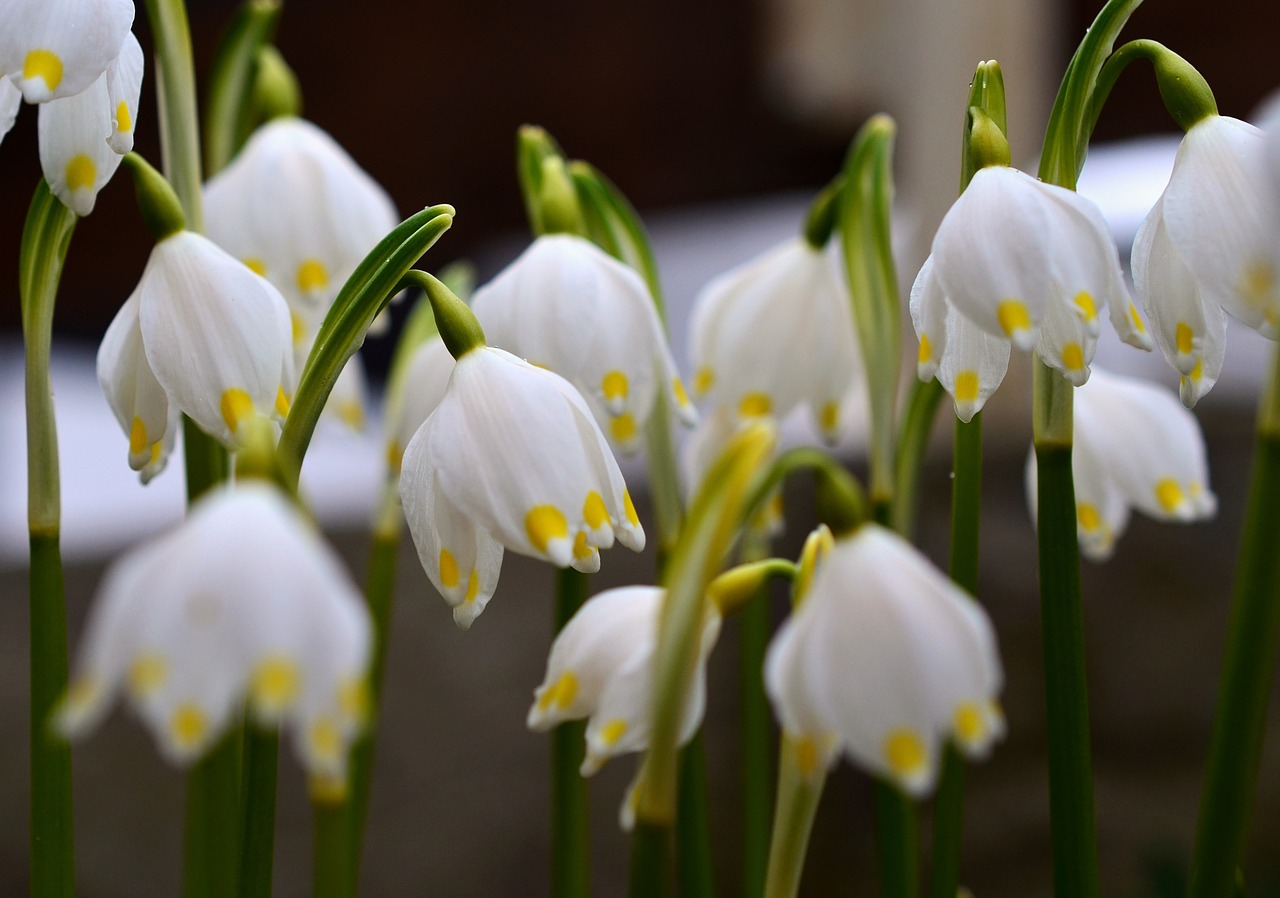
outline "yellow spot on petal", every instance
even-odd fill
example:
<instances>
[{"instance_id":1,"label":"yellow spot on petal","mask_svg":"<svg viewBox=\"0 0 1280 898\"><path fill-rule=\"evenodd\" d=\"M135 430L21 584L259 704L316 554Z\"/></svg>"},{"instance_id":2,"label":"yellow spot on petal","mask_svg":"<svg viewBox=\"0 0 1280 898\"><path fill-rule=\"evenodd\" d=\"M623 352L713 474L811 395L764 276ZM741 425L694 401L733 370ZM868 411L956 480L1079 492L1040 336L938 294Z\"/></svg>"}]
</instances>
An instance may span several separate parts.
<instances>
[{"instance_id":1,"label":"yellow spot on petal","mask_svg":"<svg viewBox=\"0 0 1280 898\"><path fill-rule=\"evenodd\" d=\"M447 548L442 548L440 552L439 564L441 584L447 589L454 589L460 581L460 572L455 557Z\"/></svg>"},{"instance_id":2,"label":"yellow spot on petal","mask_svg":"<svg viewBox=\"0 0 1280 898\"><path fill-rule=\"evenodd\" d=\"M573 554L575 558L580 560L590 558L595 552L592 546L588 544L585 531L579 531L575 537L573 545Z\"/></svg>"},{"instance_id":3,"label":"yellow spot on petal","mask_svg":"<svg viewBox=\"0 0 1280 898\"><path fill-rule=\"evenodd\" d=\"M833 402L828 402L823 405L819 416L820 426L824 432L831 433L835 431L839 422L839 407L837 403Z\"/></svg>"},{"instance_id":4,"label":"yellow spot on petal","mask_svg":"<svg viewBox=\"0 0 1280 898\"><path fill-rule=\"evenodd\" d=\"M603 726L600 732L600 738L606 747L612 747L623 737L628 728L626 721L620 719L616 719L609 722Z\"/></svg>"},{"instance_id":5,"label":"yellow spot on petal","mask_svg":"<svg viewBox=\"0 0 1280 898\"><path fill-rule=\"evenodd\" d=\"M1270 299L1275 291L1275 270L1269 262L1259 261L1248 266L1245 271L1240 289L1245 298L1253 304L1260 304Z\"/></svg>"},{"instance_id":6,"label":"yellow spot on petal","mask_svg":"<svg viewBox=\"0 0 1280 898\"><path fill-rule=\"evenodd\" d=\"M158 441L152 444L150 448L150 463L155 464L160 458L163 452L163 446L162 442Z\"/></svg>"},{"instance_id":7,"label":"yellow spot on petal","mask_svg":"<svg viewBox=\"0 0 1280 898\"><path fill-rule=\"evenodd\" d=\"M155 653L147 653L136 658L130 667L128 675L128 682L130 690L135 696L144 697L153 693L162 686L168 676L168 666L165 658Z\"/></svg>"},{"instance_id":8,"label":"yellow spot on petal","mask_svg":"<svg viewBox=\"0 0 1280 898\"><path fill-rule=\"evenodd\" d=\"M1155 495L1161 507L1166 511L1171 513L1177 511L1186 501L1186 497L1181 486L1173 478L1164 478L1155 485Z\"/></svg>"},{"instance_id":9,"label":"yellow spot on petal","mask_svg":"<svg viewBox=\"0 0 1280 898\"><path fill-rule=\"evenodd\" d=\"M296 345L302 342L305 337L306 331L305 325L301 317L291 310L290 312L291 334L292 342Z\"/></svg>"},{"instance_id":10,"label":"yellow spot on petal","mask_svg":"<svg viewBox=\"0 0 1280 898\"><path fill-rule=\"evenodd\" d=\"M254 409L252 399L245 390L238 388L229 388L223 392L220 404L221 415L233 435L237 433L241 423L253 414Z\"/></svg>"},{"instance_id":11,"label":"yellow spot on petal","mask_svg":"<svg viewBox=\"0 0 1280 898\"><path fill-rule=\"evenodd\" d=\"M1178 352L1184 354L1192 353L1194 333L1190 325L1185 322L1179 322L1176 327L1175 334L1176 347Z\"/></svg>"},{"instance_id":12,"label":"yellow spot on petal","mask_svg":"<svg viewBox=\"0 0 1280 898\"><path fill-rule=\"evenodd\" d=\"M254 702L261 706L272 709L282 709L292 702L299 690L301 675L296 665L291 659L284 657L270 657L259 664L253 675L251 688Z\"/></svg>"},{"instance_id":13,"label":"yellow spot on petal","mask_svg":"<svg viewBox=\"0 0 1280 898\"><path fill-rule=\"evenodd\" d=\"M677 403L682 407L690 405L689 397L685 387L681 379L677 377L673 379L672 387Z\"/></svg>"},{"instance_id":14,"label":"yellow spot on petal","mask_svg":"<svg viewBox=\"0 0 1280 898\"><path fill-rule=\"evenodd\" d=\"M36 78L41 78L49 91L55 90L61 82L63 77L63 64L59 56L50 50L42 49L35 49L28 52L25 58L23 68L23 80L32 80Z\"/></svg>"},{"instance_id":15,"label":"yellow spot on petal","mask_svg":"<svg viewBox=\"0 0 1280 898\"><path fill-rule=\"evenodd\" d=\"M1063 346L1062 351L1063 362L1069 370L1076 371L1083 369L1085 365L1083 350L1080 344L1072 342Z\"/></svg>"},{"instance_id":16,"label":"yellow spot on petal","mask_svg":"<svg viewBox=\"0 0 1280 898\"><path fill-rule=\"evenodd\" d=\"M169 728L171 738L180 747L184 749L192 749L203 741L208 730L208 721L202 710L193 704L185 702L176 709L170 721Z\"/></svg>"},{"instance_id":17,"label":"yellow spot on petal","mask_svg":"<svg viewBox=\"0 0 1280 898\"><path fill-rule=\"evenodd\" d=\"M639 518L629 493L629 491L624 491L624 511L627 521L633 526L640 526Z\"/></svg>"},{"instance_id":18,"label":"yellow spot on petal","mask_svg":"<svg viewBox=\"0 0 1280 898\"><path fill-rule=\"evenodd\" d=\"M932 359L932 346L926 334L922 334L920 337L918 355L918 362L922 364L928 362Z\"/></svg>"},{"instance_id":19,"label":"yellow spot on petal","mask_svg":"<svg viewBox=\"0 0 1280 898\"><path fill-rule=\"evenodd\" d=\"M73 191L81 189L92 189L95 182L97 171L95 163L87 154L77 154L68 161L65 171L65 177L68 189Z\"/></svg>"},{"instance_id":20,"label":"yellow spot on petal","mask_svg":"<svg viewBox=\"0 0 1280 898\"><path fill-rule=\"evenodd\" d=\"M147 445L146 431L145 426L140 418L135 416L133 419L130 432L129 449L130 454L135 455L144 451Z\"/></svg>"},{"instance_id":21,"label":"yellow spot on petal","mask_svg":"<svg viewBox=\"0 0 1280 898\"><path fill-rule=\"evenodd\" d=\"M1203 358L1198 358L1194 367L1188 376L1193 382L1198 382L1203 376Z\"/></svg>"},{"instance_id":22,"label":"yellow spot on petal","mask_svg":"<svg viewBox=\"0 0 1280 898\"><path fill-rule=\"evenodd\" d=\"M900 779L908 779L919 775L924 769L927 759L927 753L924 743L916 733L908 729L898 729L889 733L885 741L883 749L885 761L891 772Z\"/></svg>"},{"instance_id":23,"label":"yellow spot on petal","mask_svg":"<svg viewBox=\"0 0 1280 898\"><path fill-rule=\"evenodd\" d=\"M800 737L795 745L797 767L803 776L809 777L816 771L818 764L818 753L814 740L808 737Z\"/></svg>"},{"instance_id":24,"label":"yellow spot on petal","mask_svg":"<svg viewBox=\"0 0 1280 898\"><path fill-rule=\"evenodd\" d=\"M568 539L568 526L566 517L559 509L550 505L541 505L533 507L527 514L525 520L526 531L531 543L537 551L545 553L550 542L557 539Z\"/></svg>"},{"instance_id":25,"label":"yellow spot on petal","mask_svg":"<svg viewBox=\"0 0 1280 898\"><path fill-rule=\"evenodd\" d=\"M478 573L476 569L472 569L468 577L467 588L464 597L464 602L474 602L478 595L479 584L478 577Z\"/></svg>"},{"instance_id":26,"label":"yellow spot on petal","mask_svg":"<svg viewBox=\"0 0 1280 898\"><path fill-rule=\"evenodd\" d=\"M628 394L629 386L627 377L622 371L614 370L605 374L602 380L602 389L605 400L625 399Z\"/></svg>"},{"instance_id":27,"label":"yellow spot on petal","mask_svg":"<svg viewBox=\"0 0 1280 898\"><path fill-rule=\"evenodd\" d=\"M539 697L537 702L539 710L546 712L553 708L565 709L571 704L577 694L579 686L577 676L571 671L564 671L551 686L544 690Z\"/></svg>"},{"instance_id":28,"label":"yellow spot on petal","mask_svg":"<svg viewBox=\"0 0 1280 898\"><path fill-rule=\"evenodd\" d=\"M609 514L605 502L599 493L595 491L590 491L585 499L583 513L585 522L590 529L597 530L609 523Z\"/></svg>"},{"instance_id":29,"label":"yellow spot on petal","mask_svg":"<svg viewBox=\"0 0 1280 898\"><path fill-rule=\"evenodd\" d=\"M68 709L77 710L82 710L96 703L101 693L101 685L98 680L90 676L80 676L70 683L65 699L65 704Z\"/></svg>"},{"instance_id":30,"label":"yellow spot on petal","mask_svg":"<svg viewBox=\"0 0 1280 898\"><path fill-rule=\"evenodd\" d=\"M957 373L954 387L955 393L954 397L957 402L970 403L978 399L980 391L980 380L977 372L972 370L964 370Z\"/></svg>"},{"instance_id":31,"label":"yellow spot on petal","mask_svg":"<svg viewBox=\"0 0 1280 898\"><path fill-rule=\"evenodd\" d=\"M279 385L275 405L276 412L281 418L285 417L289 414L290 406L290 402L283 389L283 385Z\"/></svg>"},{"instance_id":32,"label":"yellow spot on petal","mask_svg":"<svg viewBox=\"0 0 1280 898\"><path fill-rule=\"evenodd\" d=\"M987 729L986 721L981 709L977 704L969 702L959 704L954 712L953 725L955 735L962 744L971 745L978 743L985 737Z\"/></svg>"},{"instance_id":33,"label":"yellow spot on petal","mask_svg":"<svg viewBox=\"0 0 1280 898\"><path fill-rule=\"evenodd\" d=\"M629 413L624 413L612 419L610 423L611 434L614 440L620 443L627 443L634 439L637 433L637 427L633 416Z\"/></svg>"},{"instance_id":34,"label":"yellow spot on petal","mask_svg":"<svg viewBox=\"0 0 1280 898\"><path fill-rule=\"evenodd\" d=\"M1091 533L1097 531L1100 527L1102 523L1102 518L1096 506L1091 503L1085 502L1081 502L1077 504L1077 516L1079 527L1087 532Z\"/></svg>"},{"instance_id":35,"label":"yellow spot on petal","mask_svg":"<svg viewBox=\"0 0 1280 898\"><path fill-rule=\"evenodd\" d=\"M345 680L340 684L338 692L338 706L342 713L349 719L362 724L369 717L370 703L369 690L367 680L363 677L352 677Z\"/></svg>"},{"instance_id":36,"label":"yellow spot on petal","mask_svg":"<svg viewBox=\"0 0 1280 898\"><path fill-rule=\"evenodd\" d=\"M701 396L710 390L714 383L715 378L711 368L703 366L695 374L693 385L695 395Z\"/></svg>"},{"instance_id":37,"label":"yellow spot on petal","mask_svg":"<svg viewBox=\"0 0 1280 898\"><path fill-rule=\"evenodd\" d=\"M297 284L300 290L304 292L310 292L322 290L326 287L329 281L329 274L324 264L315 259L308 259L299 266L296 276Z\"/></svg>"},{"instance_id":38,"label":"yellow spot on petal","mask_svg":"<svg viewBox=\"0 0 1280 898\"><path fill-rule=\"evenodd\" d=\"M251 257L242 260L244 265L260 276L265 276L267 271L265 263L261 258L255 257ZM300 325L295 316L294 317L295 337L296 339L296 332Z\"/></svg>"},{"instance_id":39,"label":"yellow spot on petal","mask_svg":"<svg viewBox=\"0 0 1280 898\"><path fill-rule=\"evenodd\" d=\"M398 472L401 467L403 455L403 451L396 440L391 440L387 442L386 451L386 462L390 471L394 472Z\"/></svg>"},{"instance_id":40,"label":"yellow spot on petal","mask_svg":"<svg viewBox=\"0 0 1280 898\"><path fill-rule=\"evenodd\" d=\"M324 764L333 764L340 760L342 748L342 740L341 733L336 721L329 717L321 717L313 721L308 731L308 735L311 752Z\"/></svg>"},{"instance_id":41,"label":"yellow spot on petal","mask_svg":"<svg viewBox=\"0 0 1280 898\"><path fill-rule=\"evenodd\" d=\"M1131 301L1128 306L1128 311L1129 317L1136 331L1142 333L1146 333L1146 327L1136 306Z\"/></svg>"},{"instance_id":42,"label":"yellow spot on petal","mask_svg":"<svg viewBox=\"0 0 1280 898\"><path fill-rule=\"evenodd\" d=\"M363 406L360 401L352 399L337 403L335 410L337 417L353 430L359 431L364 429L365 419Z\"/></svg>"},{"instance_id":43,"label":"yellow spot on petal","mask_svg":"<svg viewBox=\"0 0 1280 898\"><path fill-rule=\"evenodd\" d=\"M126 133L132 131L132 118L126 101L121 101L117 107L115 116L116 120L116 127L119 132Z\"/></svg>"},{"instance_id":44,"label":"yellow spot on petal","mask_svg":"<svg viewBox=\"0 0 1280 898\"><path fill-rule=\"evenodd\" d=\"M746 394L741 398L738 409L739 415L747 418L764 416L770 414L772 407L771 397L763 393L755 392Z\"/></svg>"},{"instance_id":45,"label":"yellow spot on petal","mask_svg":"<svg viewBox=\"0 0 1280 898\"><path fill-rule=\"evenodd\" d=\"M1019 300L1008 299L1000 302L997 308L997 319L1003 331L1011 337L1020 332L1030 330L1031 320L1029 312L1025 304Z\"/></svg>"},{"instance_id":46,"label":"yellow spot on petal","mask_svg":"<svg viewBox=\"0 0 1280 898\"><path fill-rule=\"evenodd\" d=\"M1097 309L1096 304L1092 296L1086 291L1082 291L1074 298L1073 302L1082 314L1083 319L1087 322L1092 322L1096 320L1097 316Z\"/></svg>"}]
</instances>

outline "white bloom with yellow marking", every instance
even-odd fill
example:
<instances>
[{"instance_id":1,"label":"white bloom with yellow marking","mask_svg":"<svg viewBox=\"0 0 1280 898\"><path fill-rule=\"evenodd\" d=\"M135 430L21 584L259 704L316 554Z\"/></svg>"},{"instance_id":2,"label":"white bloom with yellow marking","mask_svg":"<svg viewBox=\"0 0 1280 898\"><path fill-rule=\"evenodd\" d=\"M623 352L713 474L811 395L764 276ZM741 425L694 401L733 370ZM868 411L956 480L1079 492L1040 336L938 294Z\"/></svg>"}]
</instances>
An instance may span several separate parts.
<instances>
[{"instance_id":1,"label":"white bloom with yellow marking","mask_svg":"<svg viewBox=\"0 0 1280 898\"><path fill-rule=\"evenodd\" d=\"M599 552L617 541L639 552L646 539L618 466L583 397L566 379L496 348L481 345L466 352L455 364L442 400L407 445L402 461L400 493L409 526L427 574L451 602L464 609L460 623L468 624L490 598L498 575L493 545L590 573L600 566Z\"/></svg>"},{"instance_id":2,"label":"white bloom with yellow marking","mask_svg":"<svg viewBox=\"0 0 1280 898\"><path fill-rule=\"evenodd\" d=\"M983 609L902 538L875 524L867 524L835 543L819 566L805 601L774 637L766 659L765 680L778 719L797 741L806 770L823 771L842 750L861 766L918 797L930 792L936 779L942 741L949 738L969 757L983 757L1003 732L1003 719L996 700L1003 679L993 629Z\"/></svg>"},{"instance_id":3,"label":"white bloom with yellow marking","mask_svg":"<svg viewBox=\"0 0 1280 898\"><path fill-rule=\"evenodd\" d=\"M441 338L435 335L416 347L407 365L400 395L387 397L386 424L388 443L388 457L398 469L404 449L417 431L443 399L455 362Z\"/></svg>"},{"instance_id":4,"label":"white bloom with yellow marking","mask_svg":"<svg viewBox=\"0 0 1280 898\"><path fill-rule=\"evenodd\" d=\"M371 629L365 605L336 555L279 491L265 484L252 482L218 491L193 506L190 516L175 530L126 554L108 572L92 609L75 676L55 719L56 727L67 736L78 736L94 726L122 690L157 736L163 755L177 764L191 763L213 744L244 702L263 725L287 723L294 731L298 756L311 773L330 783L343 781L348 748L365 722L364 682L370 653Z\"/></svg>"},{"instance_id":5,"label":"white bloom with yellow marking","mask_svg":"<svg viewBox=\"0 0 1280 898\"><path fill-rule=\"evenodd\" d=\"M1189 522L1212 517L1216 512L1216 498L1210 489L1204 438L1196 418L1167 391L1150 382L1097 370L1088 384L1075 393L1073 462L1079 543L1084 555L1097 562L1111 556L1114 544L1126 526L1131 506L1158 520ZM1027 467L1027 487L1033 518L1036 506L1034 452Z\"/></svg>"},{"instance_id":6,"label":"white bloom with yellow marking","mask_svg":"<svg viewBox=\"0 0 1280 898\"><path fill-rule=\"evenodd\" d=\"M0 75L7 76L29 103L42 103L83 92L100 77L120 52L134 18L134 3L129 0L7 0L0 8Z\"/></svg>"},{"instance_id":7,"label":"white bloom with yellow marking","mask_svg":"<svg viewBox=\"0 0 1280 898\"><path fill-rule=\"evenodd\" d=\"M13 126L22 101L21 92L6 79L0 77L0 142Z\"/></svg>"},{"instance_id":8,"label":"white bloom with yellow marking","mask_svg":"<svg viewBox=\"0 0 1280 898\"><path fill-rule=\"evenodd\" d=\"M1168 185L1139 230L1131 257L1135 286L1152 322L1162 353L1180 375L1180 395L1189 408L1211 388L1221 370L1225 354L1225 320L1222 309L1271 340L1280 339L1280 275L1275 238L1280 222L1276 191L1268 182L1265 136L1256 126L1231 118L1211 114L1188 130L1178 150Z\"/></svg>"},{"instance_id":9,"label":"white bloom with yellow marking","mask_svg":"<svg viewBox=\"0 0 1280 898\"><path fill-rule=\"evenodd\" d=\"M838 439L846 426L841 405L853 387L860 364L850 298L838 254L833 250L819 249L798 236L707 283L696 299L692 316L692 345L695 395L707 397L712 404L732 408L740 419L749 420L772 414L781 420L796 406L806 405L820 433L830 442Z\"/></svg>"},{"instance_id":10,"label":"white bloom with yellow marking","mask_svg":"<svg viewBox=\"0 0 1280 898\"><path fill-rule=\"evenodd\" d=\"M471 305L491 343L564 376L586 397L602 428L621 451L636 450L659 390L664 390L683 421L690 425L697 419L673 360L651 295L642 278L630 267L612 257L584 238L563 233L538 237L514 262L476 292Z\"/></svg>"},{"instance_id":11,"label":"white bloom with yellow marking","mask_svg":"<svg viewBox=\"0 0 1280 898\"><path fill-rule=\"evenodd\" d=\"M660 587L634 586L607 590L588 600L554 639L543 683L537 688L527 721L530 729L545 731L564 721L588 718L585 757L580 770L585 777L593 774L611 757L648 748L655 655L660 614L666 593ZM680 745L690 739L701 722L705 705L705 663L718 637L722 617L714 606L708 608L702 635L699 660L680 728Z\"/></svg>"},{"instance_id":12,"label":"white bloom with yellow marking","mask_svg":"<svg viewBox=\"0 0 1280 898\"><path fill-rule=\"evenodd\" d=\"M1071 190L1043 183L1011 167L995 165L980 169L941 222L932 246L932 288L948 305L983 332L1025 350L1032 350L1077 386L1087 380L1099 330L1099 316L1105 309L1121 338L1139 348L1150 349L1150 339L1123 282L1117 252L1098 208ZM937 348L922 348L921 363L942 364L942 344L951 341L938 330L949 322L935 310L916 318L917 334ZM959 352L963 358L976 354L971 349Z\"/></svg>"},{"instance_id":13,"label":"white bloom with yellow marking","mask_svg":"<svg viewBox=\"0 0 1280 898\"><path fill-rule=\"evenodd\" d=\"M231 450L237 447L242 428L256 415L281 416L288 411L288 389L294 378L289 315L284 299L274 287L201 235L181 230L156 243L135 293L123 306L100 349L98 367L105 392L130 440L131 464L136 454L134 419L142 419L145 435L140 445L152 446L158 414L152 402L153 384L138 369L143 360L171 407L185 414ZM139 359L131 320L135 315L143 353ZM145 400L128 399L131 390Z\"/></svg>"}]
</instances>

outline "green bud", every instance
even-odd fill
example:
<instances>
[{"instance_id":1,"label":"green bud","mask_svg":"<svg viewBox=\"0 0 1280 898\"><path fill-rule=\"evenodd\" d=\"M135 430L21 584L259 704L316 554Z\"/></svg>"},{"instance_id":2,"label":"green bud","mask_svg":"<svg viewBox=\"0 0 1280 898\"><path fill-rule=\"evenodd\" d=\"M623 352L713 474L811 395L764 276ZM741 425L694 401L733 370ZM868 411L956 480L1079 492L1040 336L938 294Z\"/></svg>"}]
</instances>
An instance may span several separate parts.
<instances>
[{"instance_id":1,"label":"green bud","mask_svg":"<svg viewBox=\"0 0 1280 898\"><path fill-rule=\"evenodd\" d=\"M178 196L165 178L138 153L131 152L124 156L123 162L129 170L134 180L136 197L144 221L157 242L186 229L186 220Z\"/></svg>"},{"instance_id":2,"label":"green bud","mask_svg":"<svg viewBox=\"0 0 1280 898\"><path fill-rule=\"evenodd\" d=\"M538 198L539 202L542 234L567 233L581 235L586 234L585 221L575 188L564 158L559 155L548 155L542 161L542 173Z\"/></svg>"},{"instance_id":3,"label":"green bud","mask_svg":"<svg viewBox=\"0 0 1280 898\"><path fill-rule=\"evenodd\" d=\"M1004 134L992 118L981 107L973 106L969 111L970 119L968 153L974 171L991 166L1010 166L1011 156L1008 142Z\"/></svg>"},{"instance_id":4,"label":"green bud","mask_svg":"<svg viewBox=\"0 0 1280 898\"><path fill-rule=\"evenodd\" d=\"M455 359L459 359L472 349L486 346L485 336L477 318L466 304L454 294L452 290L437 278L424 272L415 272L416 279L425 291L432 308L438 330L446 347Z\"/></svg>"},{"instance_id":5,"label":"green bud","mask_svg":"<svg viewBox=\"0 0 1280 898\"><path fill-rule=\"evenodd\" d=\"M845 180L844 175L838 175L820 192L811 205L804 226L804 237L809 244L816 249L821 249L827 244L836 226Z\"/></svg>"},{"instance_id":6,"label":"green bud","mask_svg":"<svg viewBox=\"0 0 1280 898\"><path fill-rule=\"evenodd\" d=\"M253 88L253 105L265 120L286 117L296 117L301 115L303 106L302 94L298 79L277 48L270 44L265 44L258 50L256 72Z\"/></svg>"},{"instance_id":7,"label":"green bud","mask_svg":"<svg viewBox=\"0 0 1280 898\"><path fill-rule=\"evenodd\" d=\"M1160 94L1168 112L1181 128L1185 131L1209 116L1218 114L1217 104L1211 89L1204 77L1180 55L1155 42L1143 42L1151 45L1150 57L1155 73Z\"/></svg>"}]
</instances>

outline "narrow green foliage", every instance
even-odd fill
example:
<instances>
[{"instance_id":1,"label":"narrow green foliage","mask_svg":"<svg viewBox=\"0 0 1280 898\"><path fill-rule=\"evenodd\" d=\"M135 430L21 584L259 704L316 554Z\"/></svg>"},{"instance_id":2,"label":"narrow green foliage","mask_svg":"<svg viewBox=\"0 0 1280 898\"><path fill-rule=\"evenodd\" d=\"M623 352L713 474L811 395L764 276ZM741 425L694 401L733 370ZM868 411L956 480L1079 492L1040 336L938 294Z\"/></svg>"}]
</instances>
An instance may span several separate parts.
<instances>
[{"instance_id":1,"label":"narrow green foliage","mask_svg":"<svg viewBox=\"0 0 1280 898\"><path fill-rule=\"evenodd\" d=\"M226 166L247 140L253 119L250 99L256 74L258 50L273 38L281 11L280 0L247 0L240 7L219 44L211 67L205 105L204 128L204 164L207 177L212 177Z\"/></svg>"}]
</instances>

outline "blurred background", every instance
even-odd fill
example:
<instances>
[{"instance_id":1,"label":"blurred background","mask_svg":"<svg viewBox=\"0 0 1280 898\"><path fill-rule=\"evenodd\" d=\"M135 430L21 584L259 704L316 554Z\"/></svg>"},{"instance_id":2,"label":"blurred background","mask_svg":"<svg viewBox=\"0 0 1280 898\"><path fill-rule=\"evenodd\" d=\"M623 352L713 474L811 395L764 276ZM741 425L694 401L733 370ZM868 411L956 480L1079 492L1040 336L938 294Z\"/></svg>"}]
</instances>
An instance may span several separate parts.
<instances>
[{"instance_id":1,"label":"blurred background","mask_svg":"<svg viewBox=\"0 0 1280 898\"><path fill-rule=\"evenodd\" d=\"M674 349L684 365L684 312L705 280L796 231L809 197L837 171L854 130L873 111L896 117L900 277L908 286L958 185L958 142L968 81L978 60L997 58L1005 69L1014 164L1032 168L1058 77L1098 4L1041 0L660 0L622 5L571 0L423 5L410 0L286 3L277 43L303 83L306 116L330 132L394 197L402 213L439 201L458 207L457 223L423 261L426 268L470 258L485 279L511 259L527 238L513 160L515 128L528 121L546 126L570 155L591 160L627 193L650 223L672 309ZM459 632L405 545L363 882L366 895L541 895L547 890L547 738L524 731L524 715L550 643L552 570L509 555L494 603L470 633ZM1084 571L1101 853L1106 895L1172 895L1190 840L1211 722L1264 346L1236 333L1222 383L1197 409L1206 431L1220 514L1215 523L1180 529L1135 519L1113 562ZM1034 544L1020 485L1029 437L1025 359L989 405L981 590L1002 640L1010 734L990 762L972 769L963 878L980 898L1049 895L1047 800ZM144 490L124 464L125 443L96 387L91 363L98 339L138 279L151 245L122 176L101 193L95 214L79 223L58 302L55 343L72 645L107 558L181 515L182 481L177 465ZM17 253L26 206L39 174L34 110L24 109L0 156L0 363L0 771L0 896L26 891L26 741L25 480ZM161 763L142 728L121 712L75 751L80 894L100 896L173 895L179 881L182 776ZM1223 113L1246 118L1277 82L1272 11L1257 0L1222 8L1188 0L1166 0L1139 8L1125 36L1159 39L1187 57L1210 80ZM1101 204L1123 248L1164 183L1177 141L1171 130L1148 71L1136 66L1114 90L1080 189ZM382 459L375 412L368 435L323 429L308 460L306 487L359 580L366 562L366 526ZM873 895L869 783L843 765L824 797L804 894ZM713 659L708 738L722 894L737 894L735 627L730 623ZM623 893L628 845L614 819L633 764L626 758L607 767L593 787L597 895ZM1249 856L1251 895L1280 888L1280 738L1268 740ZM277 894L309 892L309 816L297 765L282 761ZM922 515L922 543L935 559L946 558L950 414L943 412ZM235 4L231 0L189 2L198 72L206 68ZM653 559L609 552L592 589L650 579ZM1175 384L1163 362L1104 344L1099 361ZM137 149L158 161L153 72L149 65ZM780 554L794 554L808 525L804 490L789 496L794 515ZM363 353L377 385L391 341L371 339ZM135 27L148 54L152 44L141 12Z\"/></svg>"}]
</instances>

